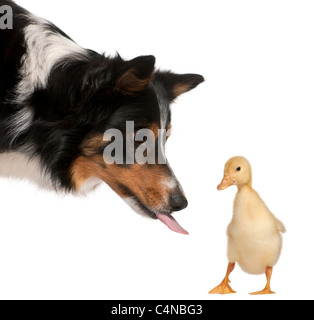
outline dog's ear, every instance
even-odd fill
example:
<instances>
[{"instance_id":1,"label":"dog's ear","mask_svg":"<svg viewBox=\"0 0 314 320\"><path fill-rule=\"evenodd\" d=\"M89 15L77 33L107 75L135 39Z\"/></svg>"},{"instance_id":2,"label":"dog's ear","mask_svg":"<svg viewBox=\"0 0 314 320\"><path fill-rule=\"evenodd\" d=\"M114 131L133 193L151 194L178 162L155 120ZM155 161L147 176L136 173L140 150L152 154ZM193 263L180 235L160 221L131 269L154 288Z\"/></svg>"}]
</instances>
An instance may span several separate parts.
<instances>
[{"instance_id":1,"label":"dog's ear","mask_svg":"<svg viewBox=\"0 0 314 320\"><path fill-rule=\"evenodd\" d=\"M179 96L197 87L201 83L205 81L204 77L200 75L196 74L177 74L169 72L162 72L158 71L155 75L156 80L160 82L165 88L168 95L168 99L172 102Z\"/></svg>"},{"instance_id":2,"label":"dog's ear","mask_svg":"<svg viewBox=\"0 0 314 320\"><path fill-rule=\"evenodd\" d=\"M118 54L107 66L102 59L101 63L96 61L85 74L82 80L82 96L84 96L87 101L92 98L97 94L107 96L113 93L117 93L127 95L133 95L146 89L153 77L155 62L155 57L151 56L141 56L129 61L124 61Z\"/></svg>"},{"instance_id":3,"label":"dog's ear","mask_svg":"<svg viewBox=\"0 0 314 320\"><path fill-rule=\"evenodd\" d=\"M155 64L155 56L141 56L132 60L125 62L123 66L118 70L114 84L115 91L122 93L126 95L132 95L145 90L148 86L153 77L154 70Z\"/></svg>"}]
</instances>

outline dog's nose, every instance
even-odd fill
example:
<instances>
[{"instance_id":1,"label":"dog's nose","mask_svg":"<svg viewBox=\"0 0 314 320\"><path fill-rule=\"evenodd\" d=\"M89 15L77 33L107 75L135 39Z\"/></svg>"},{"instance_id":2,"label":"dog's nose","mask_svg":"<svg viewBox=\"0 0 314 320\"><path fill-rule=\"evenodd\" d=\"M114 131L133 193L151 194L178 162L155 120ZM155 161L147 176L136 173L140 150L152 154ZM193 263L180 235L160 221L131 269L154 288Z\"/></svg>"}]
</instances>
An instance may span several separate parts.
<instances>
[{"instance_id":1,"label":"dog's nose","mask_svg":"<svg viewBox=\"0 0 314 320\"><path fill-rule=\"evenodd\" d=\"M170 204L172 208L173 211L180 211L184 209L188 206L188 202L184 195L180 193L179 194L175 194L170 197Z\"/></svg>"}]
</instances>

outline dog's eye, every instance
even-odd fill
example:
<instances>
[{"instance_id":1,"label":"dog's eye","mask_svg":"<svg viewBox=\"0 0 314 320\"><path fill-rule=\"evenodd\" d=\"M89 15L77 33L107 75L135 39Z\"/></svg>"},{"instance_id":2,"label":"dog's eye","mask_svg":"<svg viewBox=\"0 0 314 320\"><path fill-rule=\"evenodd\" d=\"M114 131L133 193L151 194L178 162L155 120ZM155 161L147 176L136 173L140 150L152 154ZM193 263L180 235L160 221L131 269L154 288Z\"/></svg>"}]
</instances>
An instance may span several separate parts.
<instances>
[{"instance_id":1,"label":"dog's eye","mask_svg":"<svg viewBox=\"0 0 314 320\"><path fill-rule=\"evenodd\" d=\"M136 145L140 145L146 142L148 138L145 136L144 136L142 140L137 140L136 135L135 133L134 138L134 144Z\"/></svg>"},{"instance_id":2,"label":"dog's eye","mask_svg":"<svg viewBox=\"0 0 314 320\"><path fill-rule=\"evenodd\" d=\"M241 167L239 167L235 170L239 172L240 170L241 172Z\"/></svg>"}]
</instances>

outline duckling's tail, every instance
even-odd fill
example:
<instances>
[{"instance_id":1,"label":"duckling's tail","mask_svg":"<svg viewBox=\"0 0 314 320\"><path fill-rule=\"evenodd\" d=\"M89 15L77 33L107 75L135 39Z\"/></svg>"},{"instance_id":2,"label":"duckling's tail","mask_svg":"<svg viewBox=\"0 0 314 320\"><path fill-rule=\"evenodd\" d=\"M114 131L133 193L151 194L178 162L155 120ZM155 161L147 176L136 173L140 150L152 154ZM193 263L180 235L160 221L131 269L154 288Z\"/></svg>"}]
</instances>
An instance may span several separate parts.
<instances>
[{"instance_id":1,"label":"duckling's tail","mask_svg":"<svg viewBox=\"0 0 314 320\"><path fill-rule=\"evenodd\" d=\"M277 219L277 227L278 231L280 231L282 233L286 233L286 229L284 225L281 221Z\"/></svg>"}]
</instances>

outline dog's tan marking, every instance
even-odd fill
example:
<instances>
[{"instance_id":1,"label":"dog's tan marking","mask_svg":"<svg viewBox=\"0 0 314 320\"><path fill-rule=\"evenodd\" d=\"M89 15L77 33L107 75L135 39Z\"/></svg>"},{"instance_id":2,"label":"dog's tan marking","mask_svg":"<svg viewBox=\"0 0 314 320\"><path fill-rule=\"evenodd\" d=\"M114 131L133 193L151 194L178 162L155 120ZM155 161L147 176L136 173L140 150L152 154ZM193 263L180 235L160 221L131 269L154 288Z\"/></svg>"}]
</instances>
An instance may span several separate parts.
<instances>
[{"instance_id":1,"label":"dog's tan marking","mask_svg":"<svg viewBox=\"0 0 314 320\"><path fill-rule=\"evenodd\" d=\"M154 124L151 124L149 128L147 129L149 129L154 133L155 139L157 139L159 134L159 128L157 124L156 123L152 123Z\"/></svg>"},{"instance_id":2,"label":"dog's tan marking","mask_svg":"<svg viewBox=\"0 0 314 320\"><path fill-rule=\"evenodd\" d=\"M83 143L81 147L83 152L83 155L86 156L91 157L89 156L94 156L100 148L104 145L103 136L104 135L94 135L94 136L87 138Z\"/></svg>"},{"instance_id":3,"label":"dog's tan marking","mask_svg":"<svg viewBox=\"0 0 314 320\"><path fill-rule=\"evenodd\" d=\"M167 173L163 166L159 165L144 165L136 164L126 168L115 164L109 165L105 164L102 156L94 156L92 157L79 157L73 164L71 170L72 178L72 182L76 190L78 191L90 177L95 177L100 179L109 185L116 193L123 198L130 196L121 186L125 186L134 193L139 200L146 206L150 208L157 208L168 202L169 190L165 185L165 181L169 180Z\"/></svg>"},{"instance_id":4,"label":"dog's tan marking","mask_svg":"<svg viewBox=\"0 0 314 320\"><path fill-rule=\"evenodd\" d=\"M187 84L183 84L180 83L176 84L173 88L173 92L175 97L177 97L187 92L191 89L191 86Z\"/></svg>"},{"instance_id":5,"label":"dog's tan marking","mask_svg":"<svg viewBox=\"0 0 314 320\"><path fill-rule=\"evenodd\" d=\"M132 69L129 69L119 80L117 86L118 91L119 91L126 95L133 95L144 90L148 87L149 82L151 81L153 76L151 74L148 78L142 79L138 78L136 74L136 70Z\"/></svg>"}]
</instances>

